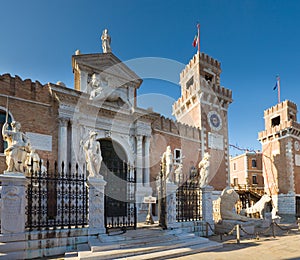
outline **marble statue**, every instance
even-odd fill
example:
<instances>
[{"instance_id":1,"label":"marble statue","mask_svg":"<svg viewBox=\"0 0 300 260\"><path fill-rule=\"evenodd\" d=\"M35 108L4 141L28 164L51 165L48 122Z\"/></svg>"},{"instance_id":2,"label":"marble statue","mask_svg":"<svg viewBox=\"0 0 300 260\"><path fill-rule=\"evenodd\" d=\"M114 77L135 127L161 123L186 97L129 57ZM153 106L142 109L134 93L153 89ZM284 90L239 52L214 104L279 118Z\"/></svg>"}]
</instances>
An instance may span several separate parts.
<instances>
[{"instance_id":1,"label":"marble statue","mask_svg":"<svg viewBox=\"0 0 300 260\"><path fill-rule=\"evenodd\" d=\"M24 133L20 131L21 127L20 123L14 120L11 124L11 130L9 130L9 123L5 122L2 129L2 133L3 139L7 142L8 146L5 150L4 153L6 157L7 172L19 172L24 173L26 166L25 162L27 157L27 154L30 153L30 142L28 137Z\"/></svg>"},{"instance_id":2,"label":"marble statue","mask_svg":"<svg viewBox=\"0 0 300 260\"><path fill-rule=\"evenodd\" d=\"M103 53L108 53L112 52L110 44L111 44L111 38L108 33L108 31L109 30L105 29L104 30L101 37L102 43L102 44Z\"/></svg>"},{"instance_id":3,"label":"marble statue","mask_svg":"<svg viewBox=\"0 0 300 260\"><path fill-rule=\"evenodd\" d=\"M170 146L167 146L166 150L163 154L161 161L161 162L165 164L165 170L166 178L167 182L174 182L173 173L173 155Z\"/></svg>"},{"instance_id":4,"label":"marble statue","mask_svg":"<svg viewBox=\"0 0 300 260\"><path fill-rule=\"evenodd\" d=\"M102 159L101 151L100 142L96 140L97 133L93 131L91 131L89 135L89 139L85 141L81 140L81 145L82 145L85 152L85 155L88 173L89 173L89 177L102 177L100 174L100 170Z\"/></svg>"},{"instance_id":5,"label":"marble statue","mask_svg":"<svg viewBox=\"0 0 300 260\"><path fill-rule=\"evenodd\" d=\"M179 184L180 183L183 181L183 165L180 163L177 167L174 172L175 174L175 183Z\"/></svg>"},{"instance_id":6,"label":"marble statue","mask_svg":"<svg viewBox=\"0 0 300 260\"><path fill-rule=\"evenodd\" d=\"M253 214L258 213L260 214L260 218L262 219L264 218L263 214L267 203L271 201L271 197L267 194L265 194L260 198L261 199L252 206L248 208L244 209L241 210L241 214L248 216L249 215L251 216Z\"/></svg>"},{"instance_id":7,"label":"marble statue","mask_svg":"<svg viewBox=\"0 0 300 260\"><path fill-rule=\"evenodd\" d=\"M239 195L234 191L234 189L228 187L223 190L219 199L221 220L232 220L247 221L250 219L248 218L240 215L236 213L235 208L234 210L235 205L239 199Z\"/></svg>"},{"instance_id":8,"label":"marble statue","mask_svg":"<svg viewBox=\"0 0 300 260\"><path fill-rule=\"evenodd\" d=\"M201 188L207 186L208 184L208 179L210 163L210 157L209 153L204 153L203 159L200 162L198 166L198 167L200 171L200 180L199 185Z\"/></svg>"},{"instance_id":9,"label":"marble statue","mask_svg":"<svg viewBox=\"0 0 300 260\"><path fill-rule=\"evenodd\" d=\"M42 171L43 173L47 172L47 168L43 165L43 160L41 160L38 154L34 148L30 147L30 151L31 152L27 153L27 157L25 162L27 170L27 174L29 174L33 171L34 173Z\"/></svg>"}]
</instances>

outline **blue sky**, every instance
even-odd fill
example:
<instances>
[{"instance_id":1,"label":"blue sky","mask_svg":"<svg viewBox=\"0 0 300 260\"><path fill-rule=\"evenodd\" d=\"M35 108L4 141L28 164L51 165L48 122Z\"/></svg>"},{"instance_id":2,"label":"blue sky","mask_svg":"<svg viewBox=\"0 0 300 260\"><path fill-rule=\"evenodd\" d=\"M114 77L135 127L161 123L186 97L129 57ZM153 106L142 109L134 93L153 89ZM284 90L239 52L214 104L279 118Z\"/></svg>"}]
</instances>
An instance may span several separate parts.
<instances>
[{"instance_id":1,"label":"blue sky","mask_svg":"<svg viewBox=\"0 0 300 260\"><path fill-rule=\"evenodd\" d=\"M186 64L197 50L191 46L196 32L196 23L201 22L201 51L220 61L222 66L221 85L232 90L234 101L229 108L229 127L230 143L244 148L261 149L256 134L264 129L263 111L277 103L277 92L273 90L276 75L279 74L281 79L281 100L289 99L300 106L300 47L300 1L256 0L247 1L206 0L184 1L156 0L152 1L144 0L70 1L10 0L1 2L0 24L1 28L0 45L0 74L9 73L13 76L18 75L24 79L38 80L42 83L62 81L69 87L73 87L73 76L71 64L71 57L78 48L83 53L97 53L102 52L100 38L103 29L107 27L112 38L112 49L114 54L124 61L147 57L156 57L171 60L180 64ZM169 105L180 96L179 77L180 66L172 71L172 81L146 78L138 93L141 97L141 105L148 93L154 93L156 102L152 105L156 111L169 115L171 109L166 112L162 104ZM232 150L232 155L239 152Z\"/></svg>"}]
</instances>

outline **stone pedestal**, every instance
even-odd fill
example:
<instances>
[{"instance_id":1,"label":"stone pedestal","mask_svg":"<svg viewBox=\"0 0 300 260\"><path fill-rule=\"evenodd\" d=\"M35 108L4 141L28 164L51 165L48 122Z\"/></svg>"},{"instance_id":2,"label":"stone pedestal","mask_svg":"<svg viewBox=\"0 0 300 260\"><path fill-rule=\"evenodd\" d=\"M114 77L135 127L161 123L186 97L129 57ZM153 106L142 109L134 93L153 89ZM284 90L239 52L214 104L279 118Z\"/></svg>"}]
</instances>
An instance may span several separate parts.
<instances>
[{"instance_id":1,"label":"stone pedestal","mask_svg":"<svg viewBox=\"0 0 300 260\"><path fill-rule=\"evenodd\" d=\"M4 174L0 176L0 180L2 183L1 201L0 205L1 219L1 233L4 234L21 233L25 231L25 225L26 219L25 208L27 203L26 196L27 187L28 181L25 176L21 173L13 172L4 172Z\"/></svg>"},{"instance_id":2,"label":"stone pedestal","mask_svg":"<svg viewBox=\"0 0 300 260\"><path fill-rule=\"evenodd\" d=\"M213 204L212 197L213 187L209 186L205 186L201 188L202 209L202 216L203 220L211 225L212 229L214 229L213 209ZM212 234L212 230L210 229L208 229L208 235L210 235Z\"/></svg>"},{"instance_id":3,"label":"stone pedestal","mask_svg":"<svg viewBox=\"0 0 300 260\"><path fill-rule=\"evenodd\" d=\"M168 229L177 227L176 226L176 195L177 185L173 183L169 182L167 182L166 185L166 205L167 217L166 215L167 223L167 227Z\"/></svg>"},{"instance_id":4,"label":"stone pedestal","mask_svg":"<svg viewBox=\"0 0 300 260\"><path fill-rule=\"evenodd\" d=\"M107 182L102 179L104 178L94 177L90 177L87 182L89 191L89 197L88 201L89 205L89 215L88 219L89 223L89 235L93 235L102 234L106 233L104 218L105 211L104 204L104 191L106 183Z\"/></svg>"},{"instance_id":5,"label":"stone pedestal","mask_svg":"<svg viewBox=\"0 0 300 260\"><path fill-rule=\"evenodd\" d=\"M141 184L137 184L136 187L136 200L137 212L138 222L144 222L148 212L148 204L144 203L143 204L144 197L146 197L151 196L153 192L151 187L146 187Z\"/></svg>"}]
</instances>

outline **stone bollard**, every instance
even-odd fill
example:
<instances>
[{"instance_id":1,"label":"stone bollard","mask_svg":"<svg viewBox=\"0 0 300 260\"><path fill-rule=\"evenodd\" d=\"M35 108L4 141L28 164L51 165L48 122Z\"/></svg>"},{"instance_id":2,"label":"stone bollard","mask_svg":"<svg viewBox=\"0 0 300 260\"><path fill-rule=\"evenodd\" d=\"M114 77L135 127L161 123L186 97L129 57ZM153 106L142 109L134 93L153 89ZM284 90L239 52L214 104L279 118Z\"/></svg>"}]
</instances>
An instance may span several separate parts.
<instances>
[{"instance_id":1,"label":"stone bollard","mask_svg":"<svg viewBox=\"0 0 300 260\"><path fill-rule=\"evenodd\" d=\"M89 200L88 198L89 206L89 213L88 217L89 229L89 235L95 235L102 234L106 233L106 230L104 220L104 215L105 211L104 204L104 191L106 183L107 182L102 179L104 178L96 177L89 177L87 182L89 193Z\"/></svg>"},{"instance_id":2,"label":"stone bollard","mask_svg":"<svg viewBox=\"0 0 300 260\"><path fill-rule=\"evenodd\" d=\"M21 173L13 172L6 172L0 176L0 180L2 183L1 201L2 199L1 208L1 233L4 234L21 233L25 231L26 216L25 212L25 208L27 204L26 198L26 194L28 181L25 176Z\"/></svg>"}]
</instances>

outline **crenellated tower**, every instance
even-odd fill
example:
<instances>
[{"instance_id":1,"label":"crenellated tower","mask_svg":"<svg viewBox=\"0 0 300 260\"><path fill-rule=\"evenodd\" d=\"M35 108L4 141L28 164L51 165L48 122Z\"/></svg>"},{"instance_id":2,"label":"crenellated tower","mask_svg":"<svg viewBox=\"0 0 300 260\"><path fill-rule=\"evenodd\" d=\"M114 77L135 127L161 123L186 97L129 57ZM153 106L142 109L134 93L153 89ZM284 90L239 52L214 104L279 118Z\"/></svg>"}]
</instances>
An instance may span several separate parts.
<instances>
[{"instance_id":1,"label":"crenellated tower","mask_svg":"<svg viewBox=\"0 0 300 260\"><path fill-rule=\"evenodd\" d=\"M295 215L296 211L300 212L300 125L297 121L297 108L296 104L288 100L286 100L264 111L265 126L265 130L258 134L258 138L262 145L262 150L263 174L265 186L265 192L271 195L275 207L279 214L280 215Z\"/></svg>"},{"instance_id":2,"label":"crenellated tower","mask_svg":"<svg viewBox=\"0 0 300 260\"><path fill-rule=\"evenodd\" d=\"M214 188L218 190L222 189L229 184L228 175L229 170L228 141L228 120L227 116L229 104L232 102L232 91L220 86L221 63L204 53L197 52L180 74L181 96L173 105L173 114L179 122L201 129L201 145L200 150L203 157L204 152L208 152L212 155L211 166L210 183Z\"/></svg>"}]
</instances>

